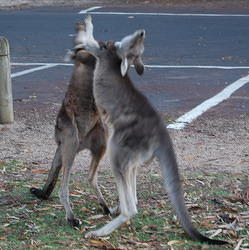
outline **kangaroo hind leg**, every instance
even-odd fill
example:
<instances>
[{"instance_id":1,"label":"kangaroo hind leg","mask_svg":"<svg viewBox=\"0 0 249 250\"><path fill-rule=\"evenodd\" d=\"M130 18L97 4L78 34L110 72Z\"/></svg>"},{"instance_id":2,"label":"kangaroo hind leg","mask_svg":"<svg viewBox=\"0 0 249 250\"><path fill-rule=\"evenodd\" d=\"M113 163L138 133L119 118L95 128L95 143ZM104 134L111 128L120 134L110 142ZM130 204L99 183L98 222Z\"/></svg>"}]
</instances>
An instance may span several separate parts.
<instances>
[{"instance_id":1,"label":"kangaroo hind leg","mask_svg":"<svg viewBox=\"0 0 249 250\"><path fill-rule=\"evenodd\" d=\"M130 166L124 162L128 163L127 159L121 164L119 164L120 161L112 161L113 172L116 180L116 183L119 195L119 202L120 206L121 214L110 222L98 230L86 233L86 237L89 237L93 235L98 236L102 236L107 235L114 231L117 228L132 218L137 212L136 202L132 185L132 182L130 178L130 172L133 169L128 167ZM124 159L126 158L121 158Z\"/></svg>"},{"instance_id":2,"label":"kangaroo hind leg","mask_svg":"<svg viewBox=\"0 0 249 250\"><path fill-rule=\"evenodd\" d=\"M73 128L75 129L67 129L69 130L64 133L68 133L67 140L63 143L62 154L62 170L63 172L59 194L60 200L64 207L66 212L66 218L69 223L72 227L79 227L79 224L80 226L79 220L75 219L70 203L69 196L69 186L70 174L74 159L78 150L78 140L77 129Z\"/></svg>"},{"instance_id":3,"label":"kangaroo hind leg","mask_svg":"<svg viewBox=\"0 0 249 250\"><path fill-rule=\"evenodd\" d=\"M62 148L61 144L59 144L56 151L52 165L47 179L43 189L40 189L33 187L30 188L30 192L40 199L48 199L54 189L55 186L58 178L58 176L62 166L62 161L61 148Z\"/></svg>"},{"instance_id":4,"label":"kangaroo hind leg","mask_svg":"<svg viewBox=\"0 0 249 250\"><path fill-rule=\"evenodd\" d=\"M99 163L103 156L106 150L106 137L104 127L98 122L92 130L91 130L86 139L87 139L92 156L92 158L89 171L88 179L96 194L100 205L101 205L105 214L111 214L111 211L108 206L106 201L103 196L98 184L98 177Z\"/></svg>"}]
</instances>

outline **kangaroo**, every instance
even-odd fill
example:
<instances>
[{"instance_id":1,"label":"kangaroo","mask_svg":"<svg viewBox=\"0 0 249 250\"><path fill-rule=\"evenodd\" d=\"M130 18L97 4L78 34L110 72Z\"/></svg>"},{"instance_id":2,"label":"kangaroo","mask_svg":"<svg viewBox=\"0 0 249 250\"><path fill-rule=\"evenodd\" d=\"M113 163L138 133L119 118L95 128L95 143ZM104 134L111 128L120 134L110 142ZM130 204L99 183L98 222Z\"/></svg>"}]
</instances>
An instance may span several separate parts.
<instances>
[{"instance_id":1,"label":"kangaroo","mask_svg":"<svg viewBox=\"0 0 249 250\"><path fill-rule=\"evenodd\" d=\"M96 104L100 112L102 120L107 119L112 128L112 133L109 138L108 145L108 151L111 163L112 170L115 177L119 196L120 215L98 230L86 233L85 237L108 235L121 225L129 220L137 214L136 178L137 166L157 156L161 167L164 184L169 196L171 203L175 210L178 218L187 234L193 239L212 244L224 244L228 242L208 238L199 233L192 224L185 205L178 169L177 162L170 137L163 122L158 114L144 95L137 90L130 79L127 73L130 65L134 64L136 71L141 75L145 69L141 58L144 48L145 30L139 30L132 34L123 38L120 42L107 42L105 47L100 47L93 37L93 25L91 20L91 16L86 16L85 21L84 44L79 45L94 55L97 59L94 75L94 96Z\"/></svg>"},{"instance_id":2,"label":"kangaroo","mask_svg":"<svg viewBox=\"0 0 249 250\"><path fill-rule=\"evenodd\" d=\"M41 199L48 199L56 184L61 167L64 174L61 183L61 190L64 191L59 193L60 199L62 203L69 202L68 195L69 191L68 187L70 172L76 154L84 149L90 149L92 156L89 173L89 180L96 192L100 204L103 208L105 213L111 213L105 200L102 195L97 182L97 173L100 161L106 150L107 131L104 127L95 104L93 96L93 74L96 62L96 58L86 51L81 49L70 52L67 56L74 58L74 68L69 86L57 117L55 129L55 138L58 146L54 158L49 174L43 189L38 189L33 187L30 189L31 193ZM80 222L74 218L72 210L68 210L66 216L70 225L74 227L79 227ZM77 34L75 38L75 46L81 42L81 35L85 25L77 24ZM67 195L64 194L66 191Z\"/></svg>"}]
</instances>

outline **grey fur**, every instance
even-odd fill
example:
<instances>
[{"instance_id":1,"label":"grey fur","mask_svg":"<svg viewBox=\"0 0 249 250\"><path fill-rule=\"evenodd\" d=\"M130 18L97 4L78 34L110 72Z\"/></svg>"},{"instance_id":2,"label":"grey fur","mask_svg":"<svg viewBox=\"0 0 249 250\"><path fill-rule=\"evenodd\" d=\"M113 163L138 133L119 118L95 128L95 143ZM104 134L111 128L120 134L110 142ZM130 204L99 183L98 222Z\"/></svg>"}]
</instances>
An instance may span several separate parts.
<instances>
[{"instance_id":1,"label":"grey fur","mask_svg":"<svg viewBox=\"0 0 249 250\"><path fill-rule=\"evenodd\" d=\"M108 148L112 168L116 181L119 197L121 214L116 218L101 228L95 231L87 232L86 237L94 235L101 236L109 234L119 226L133 217L137 213L136 202L136 167L154 157L158 158L161 166L163 178L171 202L184 229L191 238L213 244L224 244L224 241L213 240L201 235L193 226L187 212L183 198L177 164L172 144L170 138L163 122L146 97L137 90L130 79L127 73L127 69L131 64L135 65L135 69L140 68L137 73L141 72L141 56L143 52L143 42L145 37L145 33L142 29L133 34L122 39L121 42L110 42L103 48L94 47L93 36L88 34L89 40L85 39L85 48L92 54L97 57L97 61L94 76L94 98L103 120L108 120L113 132L109 139ZM86 19L86 29L91 19L88 15ZM128 67L121 68L128 62ZM139 67L135 63L139 62Z\"/></svg>"}]
</instances>

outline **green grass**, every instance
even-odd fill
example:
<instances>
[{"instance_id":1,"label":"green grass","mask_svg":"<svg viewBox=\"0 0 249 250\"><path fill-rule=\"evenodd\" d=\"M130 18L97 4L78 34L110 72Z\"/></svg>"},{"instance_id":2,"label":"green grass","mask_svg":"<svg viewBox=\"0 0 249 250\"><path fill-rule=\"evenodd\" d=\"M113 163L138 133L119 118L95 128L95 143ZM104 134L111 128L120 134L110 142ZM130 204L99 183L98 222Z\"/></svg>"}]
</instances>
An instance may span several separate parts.
<instances>
[{"instance_id":1,"label":"green grass","mask_svg":"<svg viewBox=\"0 0 249 250\"><path fill-rule=\"evenodd\" d=\"M42 187L48 174L41 169L33 168L19 161L0 162L0 249L100 249L189 249L234 249L240 239L244 239L240 247L249 248L249 235L248 228L249 222L248 213L249 207L245 200L239 198L247 181L247 176L222 173L218 174L208 174L203 172L186 174L183 180L183 185L185 193L185 199L192 219L197 228L204 234L209 236L218 231L217 238L229 241L230 245L221 247L209 246L190 240L183 231L181 226L175 219L165 193L162 187L159 173L142 173L138 180L139 213L130 221L107 237L84 239L84 232L96 228L111 220L110 216L101 216L102 212L97 202L96 197L88 183L84 182L87 178L80 173L75 173L70 184L71 198L75 215L82 221L81 230L74 230L66 224L64 208L60 204L58 196L58 184L49 201L41 201L32 196L29 192L29 187L33 186ZM109 170L105 170L100 173L100 183L103 188L103 193L110 205L114 207L117 203L117 194L114 180Z\"/></svg>"}]
</instances>

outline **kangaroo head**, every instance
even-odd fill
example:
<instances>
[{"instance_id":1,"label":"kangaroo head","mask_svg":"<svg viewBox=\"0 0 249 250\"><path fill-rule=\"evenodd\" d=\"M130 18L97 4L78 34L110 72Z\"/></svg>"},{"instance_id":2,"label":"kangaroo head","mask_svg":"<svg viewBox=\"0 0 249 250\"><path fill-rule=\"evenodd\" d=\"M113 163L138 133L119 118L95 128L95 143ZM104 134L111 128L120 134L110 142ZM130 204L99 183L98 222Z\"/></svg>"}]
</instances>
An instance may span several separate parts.
<instances>
[{"instance_id":1,"label":"kangaroo head","mask_svg":"<svg viewBox=\"0 0 249 250\"><path fill-rule=\"evenodd\" d=\"M96 56L92 51L92 49L99 49L99 43L94 39L93 34L93 28L92 19L90 15L88 15L84 18L83 23L84 24L77 24L76 27L77 34L75 40L75 45L74 50L83 49L85 49L91 53Z\"/></svg>"},{"instance_id":2,"label":"kangaroo head","mask_svg":"<svg viewBox=\"0 0 249 250\"><path fill-rule=\"evenodd\" d=\"M83 23L80 23L76 24L76 30L77 34L75 40L75 44L76 46L79 45L92 43L92 46L97 46L98 48L98 42L94 39L93 34L93 28L92 19L90 15L88 15L84 18Z\"/></svg>"},{"instance_id":3,"label":"kangaroo head","mask_svg":"<svg viewBox=\"0 0 249 250\"><path fill-rule=\"evenodd\" d=\"M144 72L144 65L141 58L142 54L143 54L144 48L145 30L138 30L130 35L126 36L120 41L114 43L114 51L121 60L120 69L122 76L125 76L130 66L130 65L134 65L137 73L140 75ZM110 47L113 53L113 44L113 43L107 43L107 46L100 46L98 42L94 39L93 32L93 27L91 15L87 15L84 21L83 26L78 26L78 31L79 29L77 40L79 43L75 46L74 50L82 48L86 49L88 52L92 53L95 57L99 57L99 53L104 47L108 50ZM108 46L108 44L112 44L111 46Z\"/></svg>"},{"instance_id":4,"label":"kangaroo head","mask_svg":"<svg viewBox=\"0 0 249 250\"><path fill-rule=\"evenodd\" d=\"M127 72L130 65L134 65L137 73L140 75L143 74L144 70L144 65L141 57L144 51L144 44L143 44L145 37L145 30L138 30L132 34L125 37L120 41L119 42L115 42L116 51L121 60L121 65L120 67L122 76L124 76Z\"/></svg>"},{"instance_id":5,"label":"kangaroo head","mask_svg":"<svg viewBox=\"0 0 249 250\"><path fill-rule=\"evenodd\" d=\"M68 50L65 56L64 60L66 61L70 61L70 59L76 60L80 62L85 64L90 63L94 63L96 62L96 58L83 47L85 46L81 46L87 42L85 41L91 40L95 41L92 36L93 31L93 27L90 16L88 16L84 19L83 23L76 23L76 27L75 28L76 33L74 42L75 46L72 50Z\"/></svg>"}]
</instances>

